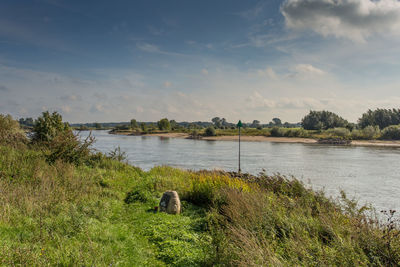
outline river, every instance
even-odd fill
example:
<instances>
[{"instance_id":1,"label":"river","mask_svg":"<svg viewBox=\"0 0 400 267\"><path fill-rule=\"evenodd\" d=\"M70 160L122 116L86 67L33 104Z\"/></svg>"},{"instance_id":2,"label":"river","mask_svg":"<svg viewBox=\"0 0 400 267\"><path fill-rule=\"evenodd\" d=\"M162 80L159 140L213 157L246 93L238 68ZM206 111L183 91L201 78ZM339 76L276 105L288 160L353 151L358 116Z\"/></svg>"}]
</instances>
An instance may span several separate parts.
<instances>
[{"instance_id":1,"label":"river","mask_svg":"<svg viewBox=\"0 0 400 267\"><path fill-rule=\"evenodd\" d=\"M339 195L340 190L344 190L348 196L356 198L360 204L370 203L379 211L385 209L395 209L400 211L400 173L399 169L400 157L400 148L360 147L322 145L314 144L281 143L267 142L242 142L241 149L241 161L242 171L257 174L264 170L268 174L280 173L288 176L292 175L302 181L308 186L316 190L323 189L327 195L335 197ZM129 163L146 170L158 165L166 165L194 170L205 169L219 169L231 171L237 171L238 161L238 143L231 141L212 141L142 136L130 136L112 135L105 131L93 131L92 135L97 139L93 148L106 153L119 146L122 151L126 152ZM80 136L85 137L89 132L82 132Z\"/></svg>"}]
</instances>

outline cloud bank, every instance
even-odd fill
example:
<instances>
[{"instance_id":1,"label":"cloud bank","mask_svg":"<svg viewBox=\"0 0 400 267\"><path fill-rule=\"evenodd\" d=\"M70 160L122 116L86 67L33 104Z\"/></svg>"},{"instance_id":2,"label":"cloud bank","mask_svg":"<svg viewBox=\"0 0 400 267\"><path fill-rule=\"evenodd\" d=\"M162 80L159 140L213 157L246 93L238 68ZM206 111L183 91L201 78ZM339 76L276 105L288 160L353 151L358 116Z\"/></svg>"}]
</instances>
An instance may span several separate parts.
<instances>
[{"instance_id":1,"label":"cloud bank","mask_svg":"<svg viewBox=\"0 0 400 267\"><path fill-rule=\"evenodd\" d=\"M291 29L300 30L311 30L325 37L332 36L339 38L343 38L358 42L365 42L366 39L374 34L381 33L398 35L400 31L400 2L397 0L382 0L378 1L364 0L286 0L281 7L281 12L285 18L286 26Z\"/></svg>"}]
</instances>

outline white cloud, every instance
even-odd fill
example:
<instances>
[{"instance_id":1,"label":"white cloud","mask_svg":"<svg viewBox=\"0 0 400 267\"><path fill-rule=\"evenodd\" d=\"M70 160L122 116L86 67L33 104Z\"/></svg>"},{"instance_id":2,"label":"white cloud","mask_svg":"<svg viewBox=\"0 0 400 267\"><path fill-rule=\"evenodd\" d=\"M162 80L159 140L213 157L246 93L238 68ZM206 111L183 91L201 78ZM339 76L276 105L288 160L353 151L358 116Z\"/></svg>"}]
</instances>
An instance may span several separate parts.
<instances>
[{"instance_id":1,"label":"white cloud","mask_svg":"<svg viewBox=\"0 0 400 267\"><path fill-rule=\"evenodd\" d=\"M303 75L322 75L326 73L322 70L313 66L314 65L308 64L299 64L295 66L294 69L296 73L296 74Z\"/></svg>"},{"instance_id":2,"label":"white cloud","mask_svg":"<svg viewBox=\"0 0 400 267\"><path fill-rule=\"evenodd\" d=\"M137 48L143 51L151 53L162 53L162 52L158 47L158 46L152 44L144 43L138 43L137 46Z\"/></svg>"},{"instance_id":3,"label":"white cloud","mask_svg":"<svg viewBox=\"0 0 400 267\"><path fill-rule=\"evenodd\" d=\"M348 39L359 42L363 42L369 37L374 34L380 33L391 34L398 34L400 29L400 2L396 0L382 0L378 1L366 0L286 0L281 7L281 11L285 19L287 27L296 30L311 30L324 36L331 36Z\"/></svg>"},{"instance_id":4,"label":"white cloud","mask_svg":"<svg viewBox=\"0 0 400 267\"><path fill-rule=\"evenodd\" d=\"M146 43L140 42L142 43L137 43L136 46L139 50L149 53L153 53L165 55L172 56L187 56L187 55L180 53L165 51L159 48L157 45Z\"/></svg>"}]
</instances>

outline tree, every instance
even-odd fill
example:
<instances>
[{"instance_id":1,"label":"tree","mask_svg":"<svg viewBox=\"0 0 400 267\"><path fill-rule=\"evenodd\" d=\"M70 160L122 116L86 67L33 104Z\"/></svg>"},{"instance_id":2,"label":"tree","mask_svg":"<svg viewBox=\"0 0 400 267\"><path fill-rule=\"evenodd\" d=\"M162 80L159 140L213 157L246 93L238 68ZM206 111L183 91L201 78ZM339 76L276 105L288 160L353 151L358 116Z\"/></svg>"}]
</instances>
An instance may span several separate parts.
<instances>
[{"instance_id":1,"label":"tree","mask_svg":"<svg viewBox=\"0 0 400 267\"><path fill-rule=\"evenodd\" d=\"M138 128L138 124L136 120L137 119L131 119L130 124L131 128L134 129Z\"/></svg>"},{"instance_id":2,"label":"tree","mask_svg":"<svg viewBox=\"0 0 400 267\"><path fill-rule=\"evenodd\" d=\"M383 129L391 125L396 125L400 124L400 109L377 109L373 111L372 110L368 110L367 112L362 114L362 116L358 121L359 127L364 128L368 126L379 126L380 129Z\"/></svg>"},{"instance_id":3,"label":"tree","mask_svg":"<svg viewBox=\"0 0 400 267\"><path fill-rule=\"evenodd\" d=\"M212 119L212 123L213 122L215 127L218 128L222 127L221 126L222 121L221 120L219 117L215 117Z\"/></svg>"},{"instance_id":4,"label":"tree","mask_svg":"<svg viewBox=\"0 0 400 267\"><path fill-rule=\"evenodd\" d=\"M227 122L225 118L222 118L221 122L221 126L224 127L226 127L228 123Z\"/></svg>"},{"instance_id":5,"label":"tree","mask_svg":"<svg viewBox=\"0 0 400 267\"><path fill-rule=\"evenodd\" d=\"M303 118L302 121L302 125L304 129L309 130L324 130L332 128L341 127L346 127L348 124L347 120L346 120L334 113L327 111L310 111L310 113Z\"/></svg>"},{"instance_id":6,"label":"tree","mask_svg":"<svg viewBox=\"0 0 400 267\"><path fill-rule=\"evenodd\" d=\"M97 121L94 125L95 128L97 129L101 129L102 127L103 126L99 123Z\"/></svg>"},{"instance_id":7,"label":"tree","mask_svg":"<svg viewBox=\"0 0 400 267\"><path fill-rule=\"evenodd\" d=\"M170 126L172 130L176 130L179 126L178 123L174 120L170 120Z\"/></svg>"},{"instance_id":8,"label":"tree","mask_svg":"<svg viewBox=\"0 0 400 267\"><path fill-rule=\"evenodd\" d=\"M42 113L42 116L37 119L34 124L33 131L33 141L50 141L59 134L65 132L72 132L68 124L62 122L62 116L58 112L54 112L51 114L47 111Z\"/></svg>"},{"instance_id":9,"label":"tree","mask_svg":"<svg viewBox=\"0 0 400 267\"><path fill-rule=\"evenodd\" d=\"M9 145L13 147L18 147L27 143L28 143L28 140L24 131L20 128L20 124L11 117L11 115L4 115L0 114L0 145Z\"/></svg>"},{"instance_id":10,"label":"tree","mask_svg":"<svg viewBox=\"0 0 400 267\"><path fill-rule=\"evenodd\" d=\"M159 130L163 131L164 130L170 130L171 128L171 126L169 120L166 118L164 118L157 122L157 127L158 125Z\"/></svg>"},{"instance_id":11,"label":"tree","mask_svg":"<svg viewBox=\"0 0 400 267\"><path fill-rule=\"evenodd\" d=\"M260 121L256 120L253 120L253 121L251 125L252 128L258 128L260 125Z\"/></svg>"},{"instance_id":12,"label":"tree","mask_svg":"<svg viewBox=\"0 0 400 267\"><path fill-rule=\"evenodd\" d=\"M21 125L28 126L32 126L34 125L34 121L33 119L29 117L30 118L25 118L25 119L23 118L19 119L20 126Z\"/></svg>"},{"instance_id":13,"label":"tree","mask_svg":"<svg viewBox=\"0 0 400 267\"><path fill-rule=\"evenodd\" d=\"M277 118L273 118L272 120L275 125L277 126L281 126L282 124L281 119Z\"/></svg>"},{"instance_id":14,"label":"tree","mask_svg":"<svg viewBox=\"0 0 400 267\"><path fill-rule=\"evenodd\" d=\"M146 131L146 125L143 121L141 124L140 122L140 127L142 131Z\"/></svg>"}]
</instances>

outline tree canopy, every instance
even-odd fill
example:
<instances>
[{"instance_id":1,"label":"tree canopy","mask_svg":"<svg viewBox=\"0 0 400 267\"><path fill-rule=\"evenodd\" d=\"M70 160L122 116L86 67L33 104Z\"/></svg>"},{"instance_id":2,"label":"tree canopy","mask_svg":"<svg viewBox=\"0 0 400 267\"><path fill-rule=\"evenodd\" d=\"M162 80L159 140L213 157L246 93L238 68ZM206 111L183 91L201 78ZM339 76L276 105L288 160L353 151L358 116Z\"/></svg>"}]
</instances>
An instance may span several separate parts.
<instances>
[{"instance_id":1,"label":"tree canopy","mask_svg":"<svg viewBox=\"0 0 400 267\"><path fill-rule=\"evenodd\" d=\"M309 130L324 130L332 128L341 127L345 127L348 125L348 121L344 119L336 114L332 112L323 110L325 111L310 111L308 115L305 116L302 120L302 125L304 129Z\"/></svg>"},{"instance_id":2,"label":"tree canopy","mask_svg":"<svg viewBox=\"0 0 400 267\"><path fill-rule=\"evenodd\" d=\"M170 121L166 118L165 118L161 119L161 120L157 122L157 127L158 125L159 130L170 130L171 128Z\"/></svg>"},{"instance_id":3,"label":"tree canopy","mask_svg":"<svg viewBox=\"0 0 400 267\"><path fill-rule=\"evenodd\" d=\"M58 112L54 112L51 114L47 111L42 113L42 116L37 119L34 124L33 130L34 134L33 139L35 141L50 141L60 133L62 132L71 131L71 130L68 124L62 122L62 116Z\"/></svg>"},{"instance_id":4,"label":"tree canopy","mask_svg":"<svg viewBox=\"0 0 400 267\"><path fill-rule=\"evenodd\" d=\"M361 118L358 121L360 128L364 128L368 126L379 126L380 129L383 129L391 125L396 125L400 124L400 109L377 109L373 111L370 109L365 113L363 113Z\"/></svg>"}]
</instances>

